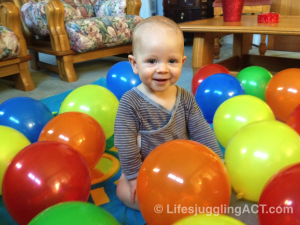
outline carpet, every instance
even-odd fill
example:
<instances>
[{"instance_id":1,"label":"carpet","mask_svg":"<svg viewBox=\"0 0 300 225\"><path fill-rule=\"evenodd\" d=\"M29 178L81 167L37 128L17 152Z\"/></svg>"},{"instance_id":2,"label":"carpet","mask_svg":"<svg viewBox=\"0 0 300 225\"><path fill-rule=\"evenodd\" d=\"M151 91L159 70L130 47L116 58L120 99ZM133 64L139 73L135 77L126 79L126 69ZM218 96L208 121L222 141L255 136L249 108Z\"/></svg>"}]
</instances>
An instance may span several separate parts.
<instances>
[{"instance_id":1,"label":"carpet","mask_svg":"<svg viewBox=\"0 0 300 225\"><path fill-rule=\"evenodd\" d=\"M116 193L117 182L121 175L121 171L120 167L117 167L117 171L114 172L110 178L100 182L93 183L91 186L91 190L90 195L88 201L96 205L105 209L123 225L144 225L145 221L142 216L140 212L127 207L117 198ZM55 114L58 112L61 104L65 98L72 90L70 90L54 96L53 96L40 100L42 102ZM1 195L0 198L0 225L17 225L17 223L13 220L9 214L6 209ZM118 154L116 149L114 146L114 138L113 136L107 140L106 145L105 154L118 161ZM103 168L106 167L112 167L110 161L106 158L102 158L100 162L96 167L96 169L99 164L99 169L106 172L110 170L110 168ZM106 87L106 82L105 78L101 78L93 83L94 84Z\"/></svg>"}]
</instances>

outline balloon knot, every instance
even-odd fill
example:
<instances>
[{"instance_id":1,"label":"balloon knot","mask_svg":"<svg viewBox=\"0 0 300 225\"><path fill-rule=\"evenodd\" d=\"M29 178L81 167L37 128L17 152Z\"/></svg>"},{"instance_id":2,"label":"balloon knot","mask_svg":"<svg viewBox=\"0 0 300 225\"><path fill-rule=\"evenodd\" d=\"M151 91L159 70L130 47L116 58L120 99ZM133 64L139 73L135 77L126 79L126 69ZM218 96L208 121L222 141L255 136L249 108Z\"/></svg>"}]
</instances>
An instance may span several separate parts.
<instances>
[{"instance_id":1,"label":"balloon knot","mask_svg":"<svg viewBox=\"0 0 300 225\"><path fill-rule=\"evenodd\" d=\"M240 192L240 193L237 194L237 198L240 199L242 199L244 196L244 194Z\"/></svg>"}]
</instances>

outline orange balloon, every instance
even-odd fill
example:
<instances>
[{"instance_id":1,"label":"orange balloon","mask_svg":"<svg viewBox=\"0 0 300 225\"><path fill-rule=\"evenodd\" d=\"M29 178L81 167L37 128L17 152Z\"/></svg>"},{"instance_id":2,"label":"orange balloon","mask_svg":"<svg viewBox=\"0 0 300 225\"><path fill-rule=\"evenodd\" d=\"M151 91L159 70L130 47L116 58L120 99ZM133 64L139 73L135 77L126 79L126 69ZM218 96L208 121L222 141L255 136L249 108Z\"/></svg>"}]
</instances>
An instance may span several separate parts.
<instances>
[{"instance_id":1,"label":"orange balloon","mask_svg":"<svg viewBox=\"0 0 300 225\"><path fill-rule=\"evenodd\" d=\"M79 152L85 161L88 166L90 170L94 168L100 160L104 152L106 144L106 140L104 132L102 128L98 122L93 118L85 113L77 112L66 112L56 116L47 123L41 132L38 141L55 141L66 144L72 147Z\"/></svg>"},{"instance_id":2,"label":"orange balloon","mask_svg":"<svg viewBox=\"0 0 300 225\"><path fill-rule=\"evenodd\" d=\"M289 68L291 69L286 69L278 73L271 78L266 89L266 101L267 103L273 111L277 119L286 122L291 114L300 103L300 69L294 68Z\"/></svg>"},{"instance_id":3,"label":"orange balloon","mask_svg":"<svg viewBox=\"0 0 300 225\"><path fill-rule=\"evenodd\" d=\"M165 143L154 149L146 158L141 167L137 180L137 196L141 212L148 225L165 225L172 224L182 218L190 215L199 214L204 212L213 213L211 210L215 210L215 213L226 213L225 207L229 205L231 193L231 186L228 174L224 165L219 157L211 150L207 147L194 141L186 140L174 140Z\"/></svg>"}]
</instances>

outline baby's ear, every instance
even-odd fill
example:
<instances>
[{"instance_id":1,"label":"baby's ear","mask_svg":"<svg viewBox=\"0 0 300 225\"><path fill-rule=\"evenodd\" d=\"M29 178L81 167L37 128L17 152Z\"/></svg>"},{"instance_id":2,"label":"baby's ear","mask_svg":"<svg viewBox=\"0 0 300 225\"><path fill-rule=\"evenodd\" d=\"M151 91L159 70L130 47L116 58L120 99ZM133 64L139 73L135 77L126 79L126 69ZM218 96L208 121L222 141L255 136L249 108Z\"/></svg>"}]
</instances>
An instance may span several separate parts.
<instances>
[{"instance_id":1,"label":"baby's ear","mask_svg":"<svg viewBox=\"0 0 300 225\"><path fill-rule=\"evenodd\" d=\"M187 57L185 56L183 56L182 62L182 66L184 64Z\"/></svg>"},{"instance_id":2,"label":"baby's ear","mask_svg":"<svg viewBox=\"0 0 300 225\"><path fill-rule=\"evenodd\" d=\"M128 58L133 70L133 72L136 74L140 74L138 72L136 60L135 60L133 55L129 55Z\"/></svg>"}]
</instances>

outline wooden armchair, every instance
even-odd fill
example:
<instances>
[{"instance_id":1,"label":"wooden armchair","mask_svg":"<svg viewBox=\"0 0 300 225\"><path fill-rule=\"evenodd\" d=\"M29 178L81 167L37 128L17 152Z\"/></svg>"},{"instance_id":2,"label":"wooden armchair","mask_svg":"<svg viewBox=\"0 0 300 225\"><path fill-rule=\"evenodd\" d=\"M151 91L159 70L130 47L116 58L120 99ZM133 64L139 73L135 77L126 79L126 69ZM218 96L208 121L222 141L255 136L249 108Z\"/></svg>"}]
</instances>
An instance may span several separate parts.
<instances>
[{"instance_id":1,"label":"wooden armchair","mask_svg":"<svg viewBox=\"0 0 300 225\"><path fill-rule=\"evenodd\" d=\"M245 0L244 4L243 11L244 14L251 13L251 14L260 13L270 12L270 8L271 6L272 0ZM220 16L223 14L222 4L222 0L215 0L213 4L214 10L214 15L215 17ZM222 36L218 35L215 39L214 42L214 57L215 59L219 59L220 49L219 38ZM259 49L260 55L264 55L266 51L266 35L261 35L261 42L259 46ZM251 49L251 44L253 43L249 43L249 49Z\"/></svg>"},{"instance_id":2,"label":"wooden armchair","mask_svg":"<svg viewBox=\"0 0 300 225\"><path fill-rule=\"evenodd\" d=\"M74 68L74 63L77 63L100 58L121 54L128 53L132 50L131 43L132 33L134 28L142 19L139 15L141 4L141 0L119 0L114 2L115 5L110 5L110 0L93 0L89 1L83 0L48 0L37 2L25 0L21 2L23 0L14 0L21 10L24 32L30 55L32 56L31 65L32 69L38 70L42 67L60 75L61 80L72 82L76 81L77 77ZM55 56L57 65L53 65L39 61L39 57L38 53L43 53ZM125 1L118 5L117 1Z\"/></svg>"},{"instance_id":3,"label":"wooden armchair","mask_svg":"<svg viewBox=\"0 0 300 225\"><path fill-rule=\"evenodd\" d=\"M7 2L0 4L0 77L6 77L12 74L16 89L26 91L30 91L35 88L33 82L31 78L28 61L32 58L28 55L26 43L21 30L20 23L20 10L12 3Z\"/></svg>"}]
</instances>

